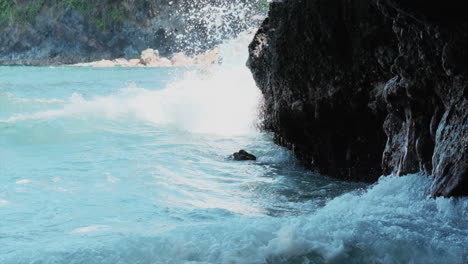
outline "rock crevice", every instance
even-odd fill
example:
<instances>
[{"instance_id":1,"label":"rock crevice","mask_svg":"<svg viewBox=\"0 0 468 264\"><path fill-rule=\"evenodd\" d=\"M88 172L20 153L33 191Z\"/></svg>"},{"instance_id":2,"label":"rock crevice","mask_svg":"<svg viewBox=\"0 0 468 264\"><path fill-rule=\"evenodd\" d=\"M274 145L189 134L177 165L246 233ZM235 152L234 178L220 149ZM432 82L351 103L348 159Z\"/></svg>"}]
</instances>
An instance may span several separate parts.
<instances>
[{"instance_id":1,"label":"rock crevice","mask_svg":"<svg viewBox=\"0 0 468 264\"><path fill-rule=\"evenodd\" d=\"M250 54L248 64L265 98L264 111L264 128L275 133L277 142L292 149L305 165L314 171L347 180L374 181L381 175L423 172L434 177L432 192L434 196L450 196L467 195L467 150L468 126L467 119L468 19L459 14L462 6L439 9L439 5L415 5L397 0L322 0L294 1L286 0L271 3L269 15L260 28L249 48Z\"/></svg>"}]
</instances>

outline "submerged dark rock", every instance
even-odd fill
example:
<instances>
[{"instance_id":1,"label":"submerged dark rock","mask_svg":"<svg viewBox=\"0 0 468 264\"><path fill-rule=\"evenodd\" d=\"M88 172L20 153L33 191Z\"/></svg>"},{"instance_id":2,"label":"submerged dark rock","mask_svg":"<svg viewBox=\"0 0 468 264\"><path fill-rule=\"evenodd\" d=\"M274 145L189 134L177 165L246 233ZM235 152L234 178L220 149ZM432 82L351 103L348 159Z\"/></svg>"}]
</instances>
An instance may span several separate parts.
<instances>
[{"instance_id":1,"label":"submerged dark rock","mask_svg":"<svg viewBox=\"0 0 468 264\"><path fill-rule=\"evenodd\" d=\"M433 196L451 196L468 195L467 183L468 99L468 19L460 3L441 9L442 4L414 4L401 0L317 0L299 1L286 0L271 3L269 16L262 24L249 48L250 54L248 64L265 98L264 113L264 128L275 133L277 143L289 147L311 170L342 179L373 182L381 175L421 172L434 175Z\"/></svg>"},{"instance_id":2,"label":"submerged dark rock","mask_svg":"<svg viewBox=\"0 0 468 264\"><path fill-rule=\"evenodd\" d=\"M253 155L249 153L244 150L240 150L240 151L233 154L233 159L237 161L244 161L251 160L255 160L257 159L256 156Z\"/></svg>"}]
</instances>

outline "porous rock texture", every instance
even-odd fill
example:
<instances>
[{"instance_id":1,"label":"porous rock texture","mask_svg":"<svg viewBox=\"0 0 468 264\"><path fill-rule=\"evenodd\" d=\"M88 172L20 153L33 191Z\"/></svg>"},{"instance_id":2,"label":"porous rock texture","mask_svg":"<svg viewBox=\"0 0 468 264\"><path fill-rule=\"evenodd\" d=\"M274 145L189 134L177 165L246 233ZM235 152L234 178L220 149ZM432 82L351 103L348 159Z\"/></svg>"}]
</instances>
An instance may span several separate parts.
<instances>
[{"instance_id":1,"label":"porous rock texture","mask_svg":"<svg viewBox=\"0 0 468 264\"><path fill-rule=\"evenodd\" d=\"M284 0L271 3L269 17L262 24L249 48L250 55L248 64L264 96L264 128L274 132L277 142L290 148L313 171L342 179L373 182L381 175L423 172L433 177L432 196L455 196L468 195L467 177L468 107L467 91L468 65L468 19L466 9L461 1L349 0Z\"/></svg>"}]
</instances>

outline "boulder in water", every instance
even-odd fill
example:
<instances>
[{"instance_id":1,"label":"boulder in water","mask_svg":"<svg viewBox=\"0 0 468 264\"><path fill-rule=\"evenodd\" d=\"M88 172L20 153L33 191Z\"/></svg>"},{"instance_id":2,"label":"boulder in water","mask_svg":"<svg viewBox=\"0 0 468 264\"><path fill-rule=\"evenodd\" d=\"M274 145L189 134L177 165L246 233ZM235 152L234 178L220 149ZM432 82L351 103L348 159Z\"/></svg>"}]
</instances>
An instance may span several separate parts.
<instances>
[{"instance_id":1,"label":"boulder in water","mask_svg":"<svg viewBox=\"0 0 468 264\"><path fill-rule=\"evenodd\" d=\"M252 154L251 154L244 150L240 150L240 151L233 154L233 159L237 161L255 160L258 158Z\"/></svg>"},{"instance_id":2,"label":"boulder in water","mask_svg":"<svg viewBox=\"0 0 468 264\"><path fill-rule=\"evenodd\" d=\"M160 59L159 52L158 50L151 49L147 49L141 52L141 63L148 66L149 65L154 65L158 63Z\"/></svg>"}]
</instances>

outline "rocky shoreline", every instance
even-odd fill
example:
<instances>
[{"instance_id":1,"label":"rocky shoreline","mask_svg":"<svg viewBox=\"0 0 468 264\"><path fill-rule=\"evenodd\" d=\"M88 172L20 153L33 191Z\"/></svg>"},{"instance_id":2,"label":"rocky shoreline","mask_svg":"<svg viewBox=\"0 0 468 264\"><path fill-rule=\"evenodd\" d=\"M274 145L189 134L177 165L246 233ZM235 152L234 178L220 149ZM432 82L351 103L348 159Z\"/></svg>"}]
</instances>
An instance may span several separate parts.
<instances>
[{"instance_id":1,"label":"rocky shoreline","mask_svg":"<svg viewBox=\"0 0 468 264\"><path fill-rule=\"evenodd\" d=\"M17 1L5 0L0 2L0 65L19 65L40 66L85 63L105 59L100 64L108 64L119 57L129 61L140 56L141 51L150 48L157 49L160 55L167 58L182 53L190 57L202 54L220 44L222 39L228 36L232 37L259 22L258 15L265 12L259 8L258 1L237 0L229 1L217 0L175 1L163 0L142 0L138 1L126 0L111 1L99 0L94 1L76 0L39 1L31 0ZM126 62L119 62L128 65L136 62Z\"/></svg>"},{"instance_id":2,"label":"rocky shoreline","mask_svg":"<svg viewBox=\"0 0 468 264\"><path fill-rule=\"evenodd\" d=\"M464 16L466 8L457 1L435 2L392 0L316 0L298 1L286 0L272 2L268 18L262 24L249 48L250 56L248 64L265 98L264 111L264 128L275 133L277 143L289 147L304 164L313 171L346 180L374 182L382 175L423 172L433 177L431 195L436 196L463 196L468 194L468 17Z\"/></svg>"},{"instance_id":3,"label":"rocky shoreline","mask_svg":"<svg viewBox=\"0 0 468 264\"><path fill-rule=\"evenodd\" d=\"M158 50L148 49L142 51L140 58L130 59L121 58L113 60L102 60L91 62L74 64L69 66L80 67L93 67L97 68L110 67L176 67L199 66L207 66L221 63L221 59L218 48L215 48L198 55L192 56L185 55L184 53L175 53L172 57L168 58L160 55Z\"/></svg>"}]
</instances>

